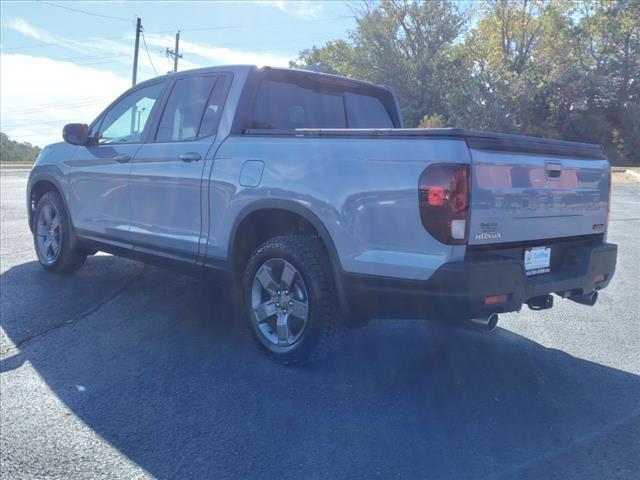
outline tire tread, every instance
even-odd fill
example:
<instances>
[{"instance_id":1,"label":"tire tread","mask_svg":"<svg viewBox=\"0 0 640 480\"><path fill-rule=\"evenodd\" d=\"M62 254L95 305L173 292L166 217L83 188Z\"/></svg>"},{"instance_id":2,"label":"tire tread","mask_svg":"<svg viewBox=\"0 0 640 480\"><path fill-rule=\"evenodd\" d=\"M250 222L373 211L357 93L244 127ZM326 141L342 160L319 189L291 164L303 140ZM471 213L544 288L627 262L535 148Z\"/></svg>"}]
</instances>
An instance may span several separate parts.
<instances>
[{"instance_id":1,"label":"tire tread","mask_svg":"<svg viewBox=\"0 0 640 480\"><path fill-rule=\"evenodd\" d=\"M271 238L261 245L254 253L247 264L243 281L243 289L246 296L247 286L252 279L248 278L258 260L271 250L286 251L297 261L309 279L314 282L319 294L320 300L316 306L319 310L318 317L320 328L317 341L310 351L304 348L292 355L283 355L269 349L253 334L255 341L270 358L282 364L289 365L299 365L316 361L326 356L333 350L337 336L342 324L337 317L335 294L328 258L323 245L318 237L303 235L286 235ZM247 306L247 300L245 296L243 304ZM251 318L247 324L251 327Z\"/></svg>"}]
</instances>

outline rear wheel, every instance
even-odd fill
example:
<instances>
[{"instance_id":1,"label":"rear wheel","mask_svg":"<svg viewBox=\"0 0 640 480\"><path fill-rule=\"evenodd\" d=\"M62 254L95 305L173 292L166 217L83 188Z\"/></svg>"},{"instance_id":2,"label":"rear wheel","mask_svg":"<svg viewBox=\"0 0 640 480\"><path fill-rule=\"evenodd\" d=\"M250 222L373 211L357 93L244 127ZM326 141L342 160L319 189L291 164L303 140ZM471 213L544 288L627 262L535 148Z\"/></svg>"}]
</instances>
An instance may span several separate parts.
<instances>
[{"instance_id":1,"label":"rear wheel","mask_svg":"<svg viewBox=\"0 0 640 480\"><path fill-rule=\"evenodd\" d=\"M329 270L328 258L320 241L316 237L291 235L272 238L259 247L253 254L246 267L242 284L245 313L255 339L261 347L272 359L285 364L301 364L324 355L329 348L339 323L336 318L336 303L332 279Z\"/></svg>"},{"instance_id":2,"label":"rear wheel","mask_svg":"<svg viewBox=\"0 0 640 480\"><path fill-rule=\"evenodd\" d=\"M63 273L70 273L80 268L86 259L86 254L72 247L71 240L69 218L63 202L58 192L51 191L44 194L40 199L37 204L34 216L34 245L40 264L47 270Z\"/></svg>"}]
</instances>

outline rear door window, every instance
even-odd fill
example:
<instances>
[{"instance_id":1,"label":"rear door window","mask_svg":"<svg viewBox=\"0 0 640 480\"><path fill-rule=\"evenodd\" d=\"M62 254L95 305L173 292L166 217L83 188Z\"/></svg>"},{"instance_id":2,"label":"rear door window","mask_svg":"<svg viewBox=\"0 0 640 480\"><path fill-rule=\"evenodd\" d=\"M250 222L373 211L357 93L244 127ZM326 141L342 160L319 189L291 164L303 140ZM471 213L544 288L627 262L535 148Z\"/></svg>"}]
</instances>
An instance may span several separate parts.
<instances>
[{"instance_id":1,"label":"rear door window","mask_svg":"<svg viewBox=\"0 0 640 480\"><path fill-rule=\"evenodd\" d=\"M299 79L281 79L282 75L278 73L281 78L275 79L265 78L259 86L254 106L251 128L287 130L303 128L393 128L394 124L388 112L380 98L362 93L363 88L356 86L352 87L315 80L306 83Z\"/></svg>"},{"instance_id":2,"label":"rear door window","mask_svg":"<svg viewBox=\"0 0 640 480\"><path fill-rule=\"evenodd\" d=\"M349 125L349 128L393 128L393 123L381 100L377 97L348 92L344 94Z\"/></svg>"},{"instance_id":3,"label":"rear door window","mask_svg":"<svg viewBox=\"0 0 640 480\"><path fill-rule=\"evenodd\" d=\"M197 76L177 80L173 87L159 123L155 138L156 142L188 141L211 135L216 132L222 110L228 84L227 76Z\"/></svg>"},{"instance_id":4,"label":"rear door window","mask_svg":"<svg viewBox=\"0 0 640 480\"><path fill-rule=\"evenodd\" d=\"M319 128L346 128L346 120L343 96L319 92L292 83L264 80L259 87L253 114L253 128L274 129Z\"/></svg>"}]
</instances>

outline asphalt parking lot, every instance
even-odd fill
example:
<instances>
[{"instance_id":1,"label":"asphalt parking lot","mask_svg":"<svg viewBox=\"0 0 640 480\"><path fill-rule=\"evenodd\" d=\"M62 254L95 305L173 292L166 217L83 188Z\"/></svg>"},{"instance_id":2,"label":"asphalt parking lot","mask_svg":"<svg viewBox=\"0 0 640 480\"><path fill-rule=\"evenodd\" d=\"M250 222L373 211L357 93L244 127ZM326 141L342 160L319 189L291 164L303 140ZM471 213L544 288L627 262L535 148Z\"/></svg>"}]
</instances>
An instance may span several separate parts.
<instances>
[{"instance_id":1,"label":"asphalt parking lot","mask_svg":"<svg viewBox=\"0 0 640 480\"><path fill-rule=\"evenodd\" d=\"M37 264L25 217L24 192L28 170L1 169L0 477L9 479L222 478L550 478L591 479L636 478L640 470L640 304L638 298L640 259L640 183L627 179L616 180L609 240L619 245L618 270L613 281L594 308L557 300L554 310L505 315L493 335L466 331L447 333L427 322L374 320L366 329L345 332L331 358L302 368L286 368L270 362L255 347L247 329L238 320L224 287L108 255L91 256L81 271L67 277L46 273Z\"/></svg>"}]
</instances>

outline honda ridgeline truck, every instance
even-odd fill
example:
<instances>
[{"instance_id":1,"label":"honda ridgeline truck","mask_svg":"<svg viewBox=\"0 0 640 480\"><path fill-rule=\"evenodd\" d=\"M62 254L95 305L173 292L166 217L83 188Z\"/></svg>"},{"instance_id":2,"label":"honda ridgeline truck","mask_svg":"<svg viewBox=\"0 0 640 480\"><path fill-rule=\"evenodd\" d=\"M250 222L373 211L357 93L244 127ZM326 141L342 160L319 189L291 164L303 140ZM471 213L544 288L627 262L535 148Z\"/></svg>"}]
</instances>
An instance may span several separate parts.
<instances>
[{"instance_id":1,"label":"honda ridgeline truck","mask_svg":"<svg viewBox=\"0 0 640 480\"><path fill-rule=\"evenodd\" d=\"M68 124L63 131L64 142L48 146L41 153L31 173L27 193L29 221L39 262L49 271L69 273L79 268L96 250L195 272L230 274L241 294L242 312L260 346L276 361L298 364L324 351L338 326L364 326L370 318L428 318L494 328L500 313L518 311L525 304L534 310L552 308L552 294L591 306L614 275L617 247L606 242L611 187L610 166L600 146L588 144L457 129L405 129L396 100L390 89L359 81L314 72L247 66L230 66L195 70L153 78L126 91L90 124Z\"/></svg>"}]
</instances>

